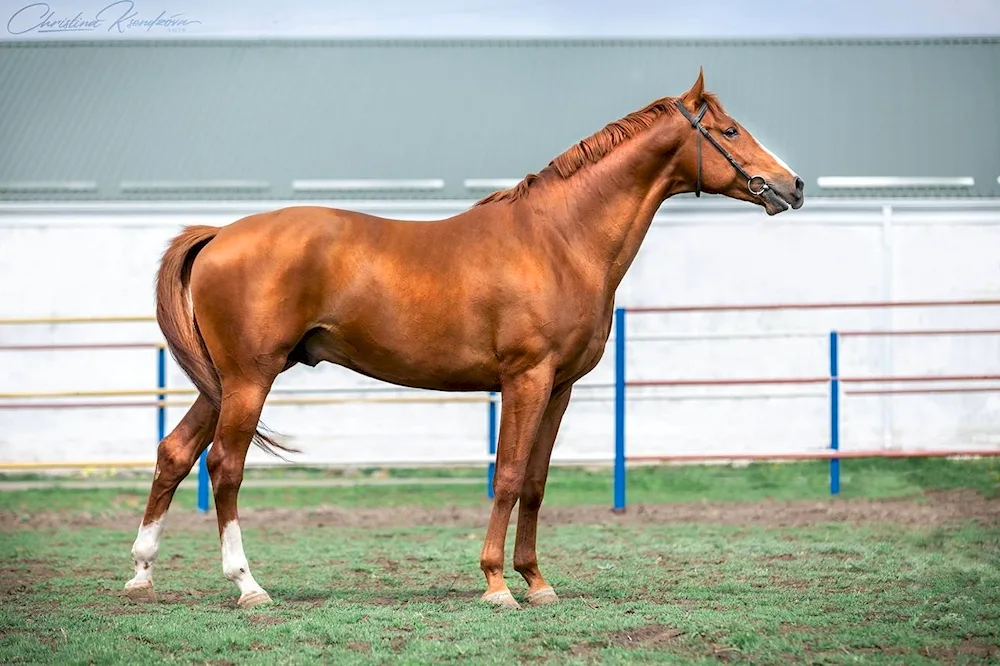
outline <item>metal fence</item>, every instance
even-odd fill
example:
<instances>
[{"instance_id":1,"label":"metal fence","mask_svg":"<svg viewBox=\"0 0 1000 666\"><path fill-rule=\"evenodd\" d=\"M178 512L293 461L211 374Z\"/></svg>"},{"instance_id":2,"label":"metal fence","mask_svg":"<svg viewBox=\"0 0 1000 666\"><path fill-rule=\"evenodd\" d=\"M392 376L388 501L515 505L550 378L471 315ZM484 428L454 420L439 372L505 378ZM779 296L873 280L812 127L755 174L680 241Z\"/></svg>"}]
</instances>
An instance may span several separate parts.
<instances>
[{"instance_id":1,"label":"metal fence","mask_svg":"<svg viewBox=\"0 0 1000 666\"><path fill-rule=\"evenodd\" d=\"M1000 300L916 300L912 301L878 302L804 303L616 308L615 314L615 437L614 490L614 511L623 512L626 507L626 461L663 462L726 460L795 460L828 459L830 463L829 481L831 495L840 493L840 460L846 458L985 456L1000 455L1000 448L900 450L867 450L840 452L840 427L842 416L841 395L879 395L953 392L1000 391L1000 386L932 388L875 388L844 391L843 384L895 384L949 382L1000 382L1000 374L923 375L909 376L844 376L840 375L839 352L842 340L862 337L889 336L1000 335L1000 329L934 329L829 331L829 375L823 376L764 378L760 377L704 379L627 380L626 373L627 318L632 315L698 312L732 312L737 311L867 309L876 308L929 308L975 306L1000 306ZM626 450L626 406L628 389L641 387L748 386L753 385L824 385L828 387L830 437L828 451L805 451L792 453L720 454L629 456Z\"/></svg>"},{"instance_id":2,"label":"metal fence","mask_svg":"<svg viewBox=\"0 0 1000 666\"><path fill-rule=\"evenodd\" d=\"M976 392L1000 392L1000 374L919 375L899 376L841 376L838 351L844 342L853 338L880 336L1000 335L1000 329L946 328L893 330L850 330L829 332L829 372L826 376L629 380L626 375L626 343L630 340L731 337L782 336L778 334L731 333L679 334L660 336L628 336L627 323L632 317L652 314L792 310L840 310L888 308L1000 307L1000 300L927 300L921 301L707 305L619 308L615 310L614 343L615 380L613 384L581 383L581 388L614 390L614 511L626 510L627 462L702 462L716 460L764 461L825 459L830 461L830 493L840 492L840 460L849 458L898 457L999 456L1000 448L950 448L915 450L877 449L853 451L840 451L840 429L843 395L877 395ZM811 385L825 387L829 398L830 435L827 450L773 453L628 455L626 435L626 407L630 388L659 387L731 387L755 385ZM190 406L197 389L167 387L167 351L162 341L0 345L0 353L22 353L61 350L149 349L155 351L157 386L146 389L0 392L0 410L138 408L155 410L156 442L166 437L166 408ZM351 403L485 403L487 444L486 493L491 499L498 431L498 394L446 395L418 392L410 396L378 396L379 388L275 388L267 402L272 405L317 405ZM154 467L156 461L79 461L33 462L0 461L0 470ZM151 316L122 317L0 318L0 326L154 322ZM207 511L209 507L209 483L206 461L207 452L198 461L198 510ZM943 382L974 384L956 387L925 386ZM844 389L852 384L872 385L876 388ZM124 401L109 398L143 398ZM914 387L898 387L902 384L918 384Z\"/></svg>"}]
</instances>

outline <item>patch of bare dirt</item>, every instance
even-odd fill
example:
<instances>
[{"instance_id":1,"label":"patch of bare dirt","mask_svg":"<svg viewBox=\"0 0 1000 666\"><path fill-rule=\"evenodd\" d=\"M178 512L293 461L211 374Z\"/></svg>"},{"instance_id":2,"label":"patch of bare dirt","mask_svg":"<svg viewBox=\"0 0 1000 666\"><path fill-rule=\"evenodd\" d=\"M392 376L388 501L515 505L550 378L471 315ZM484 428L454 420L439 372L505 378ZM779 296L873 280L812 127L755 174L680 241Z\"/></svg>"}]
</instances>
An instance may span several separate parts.
<instances>
[{"instance_id":1,"label":"patch of bare dirt","mask_svg":"<svg viewBox=\"0 0 1000 666\"><path fill-rule=\"evenodd\" d=\"M991 524L1000 524L1000 499L989 499L969 489L927 493L925 503L909 499L865 500L861 499L829 499L810 501L709 502L647 505L634 504L622 515L601 506L543 507L539 521L546 525L623 525L703 523L738 526L796 527L833 522L859 524L890 523L903 526L931 526L958 520L974 519ZM246 526L317 527L329 528L342 527L386 528L420 526L484 527L488 520L491 506L487 502L475 507L428 508L410 507L358 508L324 507L312 509L241 509L241 520ZM0 532L27 529L97 527L134 530L139 514L119 512L94 515L65 512L40 512L32 514L0 511ZM215 525L215 515L175 510L168 515L169 530L202 529Z\"/></svg>"},{"instance_id":2,"label":"patch of bare dirt","mask_svg":"<svg viewBox=\"0 0 1000 666\"><path fill-rule=\"evenodd\" d=\"M772 555L764 556L758 559L763 562L786 561L796 560L796 555L789 553L784 553L777 555Z\"/></svg>"},{"instance_id":3,"label":"patch of bare dirt","mask_svg":"<svg viewBox=\"0 0 1000 666\"><path fill-rule=\"evenodd\" d=\"M282 624L286 621L284 618L273 615L254 614L248 617L248 621L250 625L260 627L272 626Z\"/></svg>"},{"instance_id":4,"label":"patch of bare dirt","mask_svg":"<svg viewBox=\"0 0 1000 666\"><path fill-rule=\"evenodd\" d=\"M993 643L985 643L978 640L963 637L960 642L951 646L920 647L916 652L922 656L943 663L966 663L970 657L976 661L981 660L987 660L983 663L997 663L1000 659L1000 645ZM878 655L911 655L913 650L903 647L891 647L875 646L873 647L854 648L850 650L849 654Z\"/></svg>"},{"instance_id":5,"label":"patch of bare dirt","mask_svg":"<svg viewBox=\"0 0 1000 666\"><path fill-rule=\"evenodd\" d=\"M602 647L618 647L636 649L663 649L673 644L685 632L669 626L658 624L651 624L610 633L602 640L591 641L572 646L569 650L569 654L588 663L597 663L597 650Z\"/></svg>"},{"instance_id":6,"label":"patch of bare dirt","mask_svg":"<svg viewBox=\"0 0 1000 666\"><path fill-rule=\"evenodd\" d=\"M782 621L777 629L780 634L799 633L811 634L824 633L830 633L836 630L836 627L796 624Z\"/></svg>"},{"instance_id":7,"label":"patch of bare dirt","mask_svg":"<svg viewBox=\"0 0 1000 666\"><path fill-rule=\"evenodd\" d=\"M56 574L55 568L47 561L33 558L25 558L17 560L5 561L4 566L0 566L0 605L5 605L16 603L25 595L31 593L39 585L43 584ZM39 614L52 609L38 608Z\"/></svg>"},{"instance_id":8,"label":"patch of bare dirt","mask_svg":"<svg viewBox=\"0 0 1000 666\"><path fill-rule=\"evenodd\" d=\"M963 661L968 658L985 659L992 663L1000 662L1000 645L984 643L980 641L964 638L957 646L949 648L933 648L923 647L917 651L923 656L947 663L955 663L961 656Z\"/></svg>"},{"instance_id":9,"label":"patch of bare dirt","mask_svg":"<svg viewBox=\"0 0 1000 666\"><path fill-rule=\"evenodd\" d=\"M685 632L669 626L657 624L651 624L640 627L614 632L608 638L608 645L613 646L635 648L651 648L662 647L671 644Z\"/></svg>"}]
</instances>

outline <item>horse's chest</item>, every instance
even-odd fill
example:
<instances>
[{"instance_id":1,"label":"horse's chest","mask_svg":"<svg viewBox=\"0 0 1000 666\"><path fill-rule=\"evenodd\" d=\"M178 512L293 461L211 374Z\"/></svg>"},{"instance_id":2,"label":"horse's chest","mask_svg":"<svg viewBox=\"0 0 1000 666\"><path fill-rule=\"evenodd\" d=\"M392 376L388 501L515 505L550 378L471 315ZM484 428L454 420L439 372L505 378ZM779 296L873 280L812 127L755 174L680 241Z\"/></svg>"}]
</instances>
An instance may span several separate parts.
<instances>
[{"instance_id":1,"label":"horse's chest","mask_svg":"<svg viewBox=\"0 0 1000 666\"><path fill-rule=\"evenodd\" d=\"M566 351L566 361L563 374L565 379L572 381L590 372L601 360L605 351L610 330L611 322L610 317L590 328L586 335L580 335Z\"/></svg>"}]
</instances>

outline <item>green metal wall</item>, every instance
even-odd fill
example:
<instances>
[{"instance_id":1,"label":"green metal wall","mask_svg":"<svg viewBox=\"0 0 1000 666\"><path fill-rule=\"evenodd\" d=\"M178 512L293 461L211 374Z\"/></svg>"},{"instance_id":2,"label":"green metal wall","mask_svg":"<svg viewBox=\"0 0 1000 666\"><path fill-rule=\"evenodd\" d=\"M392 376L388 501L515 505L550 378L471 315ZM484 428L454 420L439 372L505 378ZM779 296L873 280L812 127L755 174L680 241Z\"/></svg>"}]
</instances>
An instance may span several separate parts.
<instances>
[{"instance_id":1,"label":"green metal wall","mask_svg":"<svg viewBox=\"0 0 1000 666\"><path fill-rule=\"evenodd\" d=\"M363 196L470 198L462 180L469 178L515 178L539 169L570 144L654 98L686 90L703 64L708 88L718 93L729 110L805 178L810 195L820 194L815 181L819 176L972 176L976 186L953 192L917 193L1000 197L1000 38L927 40L725 41L628 41L548 40L63 43L0 44L0 199L269 198L329 198L333 195L293 193L294 179L443 179L443 188L428 193L388 192ZM167 185L152 194L134 181L244 181L210 191ZM62 193L48 183L76 181Z\"/></svg>"}]
</instances>

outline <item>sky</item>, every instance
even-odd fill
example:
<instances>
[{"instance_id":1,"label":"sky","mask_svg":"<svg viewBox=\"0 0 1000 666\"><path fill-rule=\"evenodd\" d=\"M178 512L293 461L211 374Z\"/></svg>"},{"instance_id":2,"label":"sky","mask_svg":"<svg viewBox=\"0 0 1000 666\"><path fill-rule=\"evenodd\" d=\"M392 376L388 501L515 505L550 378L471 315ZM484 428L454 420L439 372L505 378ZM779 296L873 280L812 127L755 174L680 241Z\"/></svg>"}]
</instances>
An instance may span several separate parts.
<instances>
[{"instance_id":1,"label":"sky","mask_svg":"<svg viewBox=\"0 0 1000 666\"><path fill-rule=\"evenodd\" d=\"M740 37L751 38L784 37L1000 35L1000 0L428 0L46 0L0 0L0 39L131 39L183 37L300 37L640 37L655 38Z\"/></svg>"}]
</instances>

